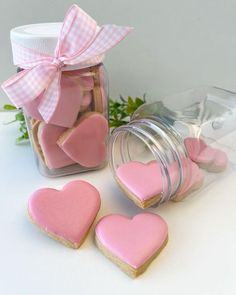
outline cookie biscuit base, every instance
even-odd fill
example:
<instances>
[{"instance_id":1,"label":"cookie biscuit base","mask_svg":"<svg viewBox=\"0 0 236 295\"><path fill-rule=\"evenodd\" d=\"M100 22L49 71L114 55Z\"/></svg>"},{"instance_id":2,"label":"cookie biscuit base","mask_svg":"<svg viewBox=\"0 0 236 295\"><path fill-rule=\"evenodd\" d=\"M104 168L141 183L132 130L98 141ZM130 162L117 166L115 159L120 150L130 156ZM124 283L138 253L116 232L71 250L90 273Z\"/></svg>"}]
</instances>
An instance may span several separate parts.
<instances>
[{"instance_id":1,"label":"cookie biscuit base","mask_svg":"<svg viewBox=\"0 0 236 295\"><path fill-rule=\"evenodd\" d=\"M116 177L116 180L119 186L129 199L133 201L137 206L143 209L148 208L156 204L161 198L161 194L156 195L151 197L146 200L141 200L133 193L122 183L118 177Z\"/></svg>"},{"instance_id":2,"label":"cookie biscuit base","mask_svg":"<svg viewBox=\"0 0 236 295\"><path fill-rule=\"evenodd\" d=\"M46 161L38 139L38 132L39 126L41 123L42 122L38 120L31 126L32 138L32 142L34 149L34 150L45 165L46 165Z\"/></svg>"},{"instance_id":3,"label":"cookie biscuit base","mask_svg":"<svg viewBox=\"0 0 236 295\"><path fill-rule=\"evenodd\" d=\"M95 217L87 231L82 240L78 243L73 242L65 239L64 238L53 233L43 228L35 222L31 215L29 211L28 210L28 215L30 222L38 227L41 231L42 232L51 238L57 241L70 248L77 249L82 245L86 238L93 224L95 219L96 219L96 215Z\"/></svg>"},{"instance_id":4,"label":"cookie biscuit base","mask_svg":"<svg viewBox=\"0 0 236 295\"><path fill-rule=\"evenodd\" d=\"M99 69L99 65L95 67L94 67L93 71L94 75L94 87L92 91L93 91L94 107L94 111L101 113L105 112L104 111L103 106L103 99L101 90L100 79Z\"/></svg>"},{"instance_id":5,"label":"cookie biscuit base","mask_svg":"<svg viewBox=\"0 0 236 295\"><path fill-rule=\"evenodd\" d=\"M143 264L140 267L136 268L133 267L127 263L123 261L119 258L110 252L99 240L97 236L95 236L95 243L98 248L102 253L103 255L109 259L114 263L127 274L132 278L135 278L143 273L148 267L155 258L159 255L162 250L166 245L168 241L168 235L167 237L160 248Z\"/></svg>"}]
</instances>

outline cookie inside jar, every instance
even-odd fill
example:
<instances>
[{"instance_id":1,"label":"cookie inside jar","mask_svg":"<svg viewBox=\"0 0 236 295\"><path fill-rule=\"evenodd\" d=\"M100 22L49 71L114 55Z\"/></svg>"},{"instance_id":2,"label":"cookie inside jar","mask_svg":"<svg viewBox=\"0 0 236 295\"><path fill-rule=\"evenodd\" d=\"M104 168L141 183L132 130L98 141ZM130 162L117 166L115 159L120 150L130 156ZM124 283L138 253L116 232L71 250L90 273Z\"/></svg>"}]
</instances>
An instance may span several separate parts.
<instances>
[{"instance_id":1,"label":"cookie inside jar","mask_svg":"<svg viewBox=\"0 0 236 295\"><path fill-rule=\"evenodd\" d=\"M106 165L107 160L106 151L106 143L109 130L108 125L107 104L108 94L106 78L106 73L103 64L99 64L88 68L62 72L60 84L61 89L59 102L51 118L49 123L44 122L39 112L39 107L41 102L42 96L33 101L25 106L24 111L32 144L39 168L42 174L50 176L58 176L73 173L81 172L89 170L98 169Z\"/></svg>"}]
</instances>

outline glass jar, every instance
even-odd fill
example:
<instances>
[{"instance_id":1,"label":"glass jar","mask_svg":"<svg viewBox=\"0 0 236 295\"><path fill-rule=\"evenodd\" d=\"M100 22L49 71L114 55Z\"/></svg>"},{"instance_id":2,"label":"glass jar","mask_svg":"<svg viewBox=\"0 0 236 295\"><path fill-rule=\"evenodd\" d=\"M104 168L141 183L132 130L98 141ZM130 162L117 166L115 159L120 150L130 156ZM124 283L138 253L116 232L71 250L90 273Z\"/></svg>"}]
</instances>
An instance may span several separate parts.
<instances>
[{"instance_id":1,"label":"glass jar","mask_svg":"<svg viewBox=\"0 0 236 295\"><path fill-rule=\"evenodd\" d=\"M236 93L215 87L204 86L167 97L163 100L142 105L133 115L130 123L115 129L110 137L109 148L109 163L114 176L118 184L128 197L140 207L145 208L152 206L156 206L169 200L178 201L193 193L202 189L211 183L234 169L236 164Z\"/></svg>"},{"instance_id":2,"label":"glass jar","mask_svg":"<svg viewBox=\"0 0 236 295\"><path fill-rule=\"evenodd\" d=\"M107 164L107 138L109 134L108 119L108 81L103 62L104 55L98 55L80 64L64 65L63 60L63 54L61 59L54 58L58 42L58 38L61 33L62 27L62 23L46 23L44 24L35 24L18 27L11 30L11 38L14 64L18 65L17 72L31 70L37 67L37 60L42 64L49 59L47 66L55 71L53 73L60 76L57 88L59 92L59 99L53 107L53 113L47 121L40 110L40 106L45 99L45 90L31 100L24 103L22 107L26 120L29 136L39 170L43 175L53 177L77 173L86 171L99 169L103 167ZM70 51L70 42L66 50ZM49 73L44 68L42 73ZM17 93L24 91L18 88ZM23 62L26 66L19 67ZM48 108L52 107L49 103ZM52 79L47 77L44 79ZM51 95L50 89L48 92ZM27 84L28 87L32 86Z\"/></svg>"}]
</instances>

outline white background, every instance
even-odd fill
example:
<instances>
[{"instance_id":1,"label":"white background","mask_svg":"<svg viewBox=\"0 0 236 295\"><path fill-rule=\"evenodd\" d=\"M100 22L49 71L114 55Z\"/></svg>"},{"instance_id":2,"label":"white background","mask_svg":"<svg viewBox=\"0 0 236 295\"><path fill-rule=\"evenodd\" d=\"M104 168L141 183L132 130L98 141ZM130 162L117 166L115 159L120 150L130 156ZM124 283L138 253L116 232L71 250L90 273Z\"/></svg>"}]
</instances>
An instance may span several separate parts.
<instances>
[{"instance_id":1,"label":"white background","mask_svg":"<svg viewBox=\"0 0 236 295\"><path fill-rule=\"evenodd\" d=\"M108 54L105 62L110 76L110 88L112 97L116 97L120 94L127 95L142 95L145 91L149 99L153 100L175 92L201 84L207 84L219 86L236 91L236 0L145 0L98 0L80 0L75 2L96 19L99 24L113 23L134 26L136 30L122 42L118 47L111 50ZM63 0L0 0L0 81L2 82L16 70L12 65L11 51L9 39L9 30L13 27L29 23L62 21L66 11L73 1ZM5 97L2 91L0 97L0 106Z\"/></svg>"},{"instance_id":2,"label":"white background","mask_svg":"<svg viewBox=\"0 0 236 295\"><path fill-rule=\"evenodd\" d=\"M77 294L81 295L104 294L133 294L230 295L236 294L235 278L236 258L236 198L235 173L226 179L223 178L200 194L183 202L177 204L169 203L151 211L161 214L168 222L170 239L167 246L143 276L135 280L129 278L98 252L93 242L93 229L79 251L69 249L50 239L28 222L26 209L29 196L35 189L45 186L60 188L71 179L84 179L89 181L99 189L102 199L102 206L98 218L113 211L131 216L141 211L120 193L108 169L78 176L55 179L46 179L38 174L29 147L18 147L13 144L16 136L16 126L3 126L1 122L6 115L1 114L0 127L0 183L0 295L43 295ZM126 0L102 0L96 1L83 0L76 2L97 20L99 24L112 23L135 26L135 30L124 42L107 54L106 65L110 75L111 96L116 97L120 94L141 95L146 92L150 100L200 84L212 84L236 91L236 1L232 0L178 0L148 0L144 1ZM15 26L31 23L62 20L71 1L50 0L1 0L0 8L0 81L5 79L16 70L12 65L9 37L9 30ZM0 106L6 99L2 92L0 98Z\"/></svg>"}]
</instances>

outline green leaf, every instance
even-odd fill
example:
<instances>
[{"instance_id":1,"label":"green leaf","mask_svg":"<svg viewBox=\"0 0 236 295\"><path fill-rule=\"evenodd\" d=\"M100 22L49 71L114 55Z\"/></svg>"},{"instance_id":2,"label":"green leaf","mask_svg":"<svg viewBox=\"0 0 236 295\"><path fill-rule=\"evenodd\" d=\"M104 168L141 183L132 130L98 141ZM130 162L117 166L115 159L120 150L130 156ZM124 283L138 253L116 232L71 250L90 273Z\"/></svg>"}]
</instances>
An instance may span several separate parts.
<instances>
[{"instance_id":1,"label":"green leaf","mask_svg":"<svg viewBox=\"0 0 236 295\"><path fill-rule=\"evenodd\" d=\"M143 98L144 99L137 97L134 99L130 96L126 99L121 95L119 96L120 100L118 101L111 98L109 98L109 125L111 128L115 128L126 124L130 121L130 118L139 106L145 103L145 95L144 93Z\"/></svg>"},{"instance_id":2,"label":"green leaf","mask_svg":"<svg viewBox=\"0 0 236 295\"><path fill-rule=\"evenodd\" d=\"M141 98L137 97L136 96L135 103L137 107L138 107L142 105L143 103L144 105L144 102Z\"/></svg>"},{"instance_id":3,"label":"green leaf","mask_svg":"<svg viewBox=\"0 0 236 295\"><path fill-rule=\"evenodd\" d=\"M19 123L19 127L20 137L19 135L16 139L16 144L18 144L29 139L29 136L26 124L24 115L22 110L18 110L18 111L15 115L15 120L13 120L7 124L9 124L14 122L18 122ZM16 108L14 106L10 105L4 105L4 109L7 110L15 110Z\"/></svg>"},{"instance_id":4,"label":"green leaf","mask_svg":"<svg viewBox=\"0 0 236 295\"><path fill-rule=\"evenodd\" d=\"M15 110L18 109L14 106L9 104L5 104L3 107L4 110Z\"/></svg>"},{"instance_id":5,"label":"green leaf","mask_svg":"<svg viewBox=\"0 0 236 295\"><path fill-rule=\"evenodd\" d=\"M131 98L133 97L128 96L128 105L132 106L134 103L133 99Z\"/></svg>"},{"instance_id":6,"label":"green leaf","mask_svg":"<svg viewBox=\"0 0 236 295\"><path fill-rule=\"evenodd\" d=\"M25 119L22 111L18 112L15 116L15 119L18 121L25 121Z\"/></svg>"}]
</instances>

